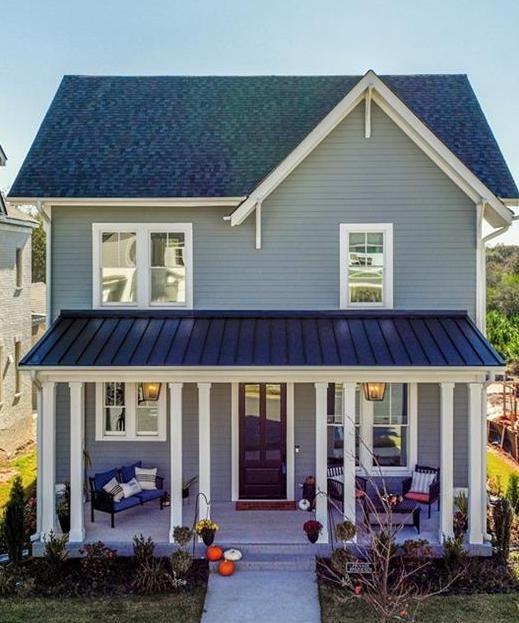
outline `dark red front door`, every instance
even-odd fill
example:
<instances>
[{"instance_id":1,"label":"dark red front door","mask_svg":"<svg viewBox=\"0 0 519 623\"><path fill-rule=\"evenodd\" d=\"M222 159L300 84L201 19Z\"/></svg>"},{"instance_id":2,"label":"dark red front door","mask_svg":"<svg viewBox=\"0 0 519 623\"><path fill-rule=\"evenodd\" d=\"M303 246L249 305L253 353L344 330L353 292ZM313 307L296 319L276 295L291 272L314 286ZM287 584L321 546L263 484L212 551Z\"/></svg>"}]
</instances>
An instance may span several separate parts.
<instances>
[{"instance_id":1,"label":"dark red front door","mask_svg":"<svg viewBox=\"0 0 519 623\"><path fill-rule=\"evenodd\" d=\"M240 499L286 499L286 386L282 384L240 384L239 410L240 414Z\"/></svg>"}]
</instances>

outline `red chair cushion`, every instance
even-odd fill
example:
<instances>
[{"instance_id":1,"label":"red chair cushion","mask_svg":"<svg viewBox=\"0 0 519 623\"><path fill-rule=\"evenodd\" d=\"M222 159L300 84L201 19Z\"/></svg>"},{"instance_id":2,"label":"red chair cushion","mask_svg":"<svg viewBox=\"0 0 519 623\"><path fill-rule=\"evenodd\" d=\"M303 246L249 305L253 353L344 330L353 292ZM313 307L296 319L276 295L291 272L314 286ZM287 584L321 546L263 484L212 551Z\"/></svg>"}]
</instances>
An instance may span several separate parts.
<instances>
[{"instance_id":1,"label":"red chair cushion","mask_svg":"<svg viewBox=\"0 0 519 623\"><path fill-rule=\"evenodd\" d=\"M359 489L355 489L355 496L357 499L361 498L365 496L365 492L364 491Z\"/></svg>"},{"instance_id":2,"label":"red chair cushion","mask_svg":"<svg viewBox=\"0 0 519 623\"><path fill-rule=\"evenodd\" d=\"M409 492L404 495L404 498L416 501L420 503L429 503L430 499L430 498L429 494L422 493L409 491Z\"/></svg>"}]
</instances>

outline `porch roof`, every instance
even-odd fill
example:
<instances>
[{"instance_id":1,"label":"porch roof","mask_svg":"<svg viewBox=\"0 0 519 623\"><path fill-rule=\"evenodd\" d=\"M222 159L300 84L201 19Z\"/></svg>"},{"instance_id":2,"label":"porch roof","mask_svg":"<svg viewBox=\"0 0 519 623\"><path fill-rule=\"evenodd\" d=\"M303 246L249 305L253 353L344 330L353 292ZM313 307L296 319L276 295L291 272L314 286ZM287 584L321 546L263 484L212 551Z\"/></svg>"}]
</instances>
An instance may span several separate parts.
<instances>
[{"instance_id":1,"label":"porch roof","mask_svg":"<svg viewBox=\"0 0 519 623\"><path fill-rule=\"evenodd\" d=\"M169 367L208 366L247 367L261 366L352 367L501 367L505 364L465 312L457 311L251 311L159 310L121 311L103 310L81 311L63 311L43 337L20 362L23 367Z\"/></svg>"}]
</instances>

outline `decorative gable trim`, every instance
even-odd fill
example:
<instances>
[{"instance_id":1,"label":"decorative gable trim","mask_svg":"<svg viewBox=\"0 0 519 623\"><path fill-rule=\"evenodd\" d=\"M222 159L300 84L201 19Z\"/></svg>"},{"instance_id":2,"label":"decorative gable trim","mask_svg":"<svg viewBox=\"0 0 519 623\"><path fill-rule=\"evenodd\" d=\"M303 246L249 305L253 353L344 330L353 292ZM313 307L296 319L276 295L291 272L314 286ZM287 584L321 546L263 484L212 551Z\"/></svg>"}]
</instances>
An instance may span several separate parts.
<instances>
[{"instance_id":1,"label":"decorative gable trim","mask_svg":"<svg viewBox=\"0 0 519 623\"><path fill-rule=\"evenodd\" d=\"M367 99L367 111L369 111L372 101L376 103L435 164L476 204L483 203L490 207L484 212L488 221L493 227L508 225L513 221L511 213L483 182L472 173L445 145L385 84L374 71L370 70L284 160L265 178L231 215L230 221L232 226L240 225L256 208L335 128L363 99ZM369 125L365 128L367 137L372 134ZM366 113L366 123L370 124L370 114Z\"/></svg>"}]
</instances>

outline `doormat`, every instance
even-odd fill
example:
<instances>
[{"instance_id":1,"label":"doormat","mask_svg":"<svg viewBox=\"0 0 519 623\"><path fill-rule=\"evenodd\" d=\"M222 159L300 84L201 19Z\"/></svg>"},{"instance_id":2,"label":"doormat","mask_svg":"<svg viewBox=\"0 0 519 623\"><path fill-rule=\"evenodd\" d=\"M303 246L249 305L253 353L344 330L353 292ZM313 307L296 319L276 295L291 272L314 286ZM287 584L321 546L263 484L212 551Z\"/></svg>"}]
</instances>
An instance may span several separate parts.
<instances>
[{"instance_id":1,"label":"doormat","mask_svg":"<svg viewBox=\"0 0 519 623\"><path fill-rule=\"evenodd\" d=\"M236 511L292 511L296 510L296 501L236 501Z\"/></svg>"}]
</instances>

